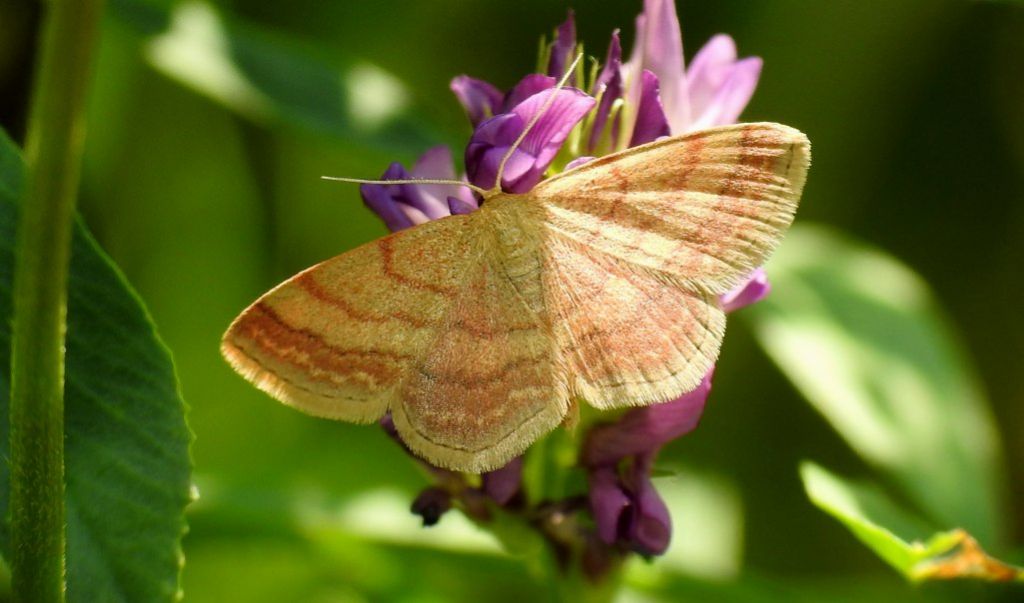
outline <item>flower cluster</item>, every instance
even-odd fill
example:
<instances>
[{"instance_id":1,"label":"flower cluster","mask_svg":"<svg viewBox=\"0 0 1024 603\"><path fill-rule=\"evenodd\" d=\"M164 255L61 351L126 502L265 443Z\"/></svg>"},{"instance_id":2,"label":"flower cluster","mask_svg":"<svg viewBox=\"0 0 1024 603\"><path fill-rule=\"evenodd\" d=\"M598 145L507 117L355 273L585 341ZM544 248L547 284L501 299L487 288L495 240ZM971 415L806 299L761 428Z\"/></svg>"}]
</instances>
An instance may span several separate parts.
<instances>
[{"instance_id":1,"label":"flower cluster","mask_svg":"<svg viewBox=\"0 0 1024 603\"><path fill-rule=\"evenodd\" d=\"M500 184L503 191L523 194L556 170L574 167L597 156L700 128L734 123L752 95L762 71L759 57L738 59L734 41L727 35L714 36L696 55L685 69L679 23L672 0L645 0L643 12L636 18L637 39L628 60L624 61L618 32L614 32L603 64L588 78L580 66L569 76L568 85L550 94L578 51L573 14L557 29L553 42L547 46L546 73L529 74L506 92L485 81L462 75L453 80L450 87L464 108L474 129L464 153L464 180L486 190L493 185L503 159L532 119L538 119L506 162ZM696 427L711 387L712 369L697 388L674 401L627 411L616 422L594 425L587 434L579 459L588 476L588 500L598 541L610 550L657 554L665 552L672 531L667 507L651 483L651 468L661 447ZM380 216L392 231L442 217L477 210L480 201L468 188L451 185L365 184L360 188L366 205ZM413 506L428 524L451 506L451 497L459 497L464 509L482 495L500 506L511 503L520 489L522 458L506 467L483 476L481 484L473 487L441 470L436 470L442 485L425 490ZM382 180L417 178L455 179L456 172L449 149L437 146L424 154L409 173L396 162L382 175ZM759 268L744 285L720 298L724 310L732 311L761 299L770 289L764 273Z\"/></svg>"}]
</instances>

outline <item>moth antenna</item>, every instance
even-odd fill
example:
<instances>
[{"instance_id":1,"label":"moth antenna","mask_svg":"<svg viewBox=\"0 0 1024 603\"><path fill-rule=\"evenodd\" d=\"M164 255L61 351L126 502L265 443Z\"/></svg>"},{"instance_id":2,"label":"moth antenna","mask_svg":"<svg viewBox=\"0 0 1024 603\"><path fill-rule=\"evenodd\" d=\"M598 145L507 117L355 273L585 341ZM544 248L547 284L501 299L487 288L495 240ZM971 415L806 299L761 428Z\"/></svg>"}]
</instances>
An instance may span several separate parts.
<instances>
[{"instance_id":1,"label":"moth antenna","mask_svg":"<svg viewBox=\"0 0 1024 603\"><path fill-rule=\"evenodd\" d=\"M555 101L558 92L564 87L568 80L574 73L577 65L583 57L583 53L579 52L574 60L568 67L560 80L550 93L541 107L529 121L524 129L503 157L498 167L495 183L492 188L484 193L485 198L501 191L501 181L504 169L507 163L529 133L539 120L547 111Z\"/></svg>"},{"instance_id":2,"label":"moth antenna","mask_svg":"<svg viewBox=\"0 0 1024 603\"><path fill-rule=\"evenodd\" d=\"M437 179L411 179L389 180L371 180L341 177L321 176L321 179L326 180L362 184L393 185L401 184L422 185L449 185L466 187L482 195L488 192L484 189L464 181L459 180Z\"/></svg>"}]
</instances>

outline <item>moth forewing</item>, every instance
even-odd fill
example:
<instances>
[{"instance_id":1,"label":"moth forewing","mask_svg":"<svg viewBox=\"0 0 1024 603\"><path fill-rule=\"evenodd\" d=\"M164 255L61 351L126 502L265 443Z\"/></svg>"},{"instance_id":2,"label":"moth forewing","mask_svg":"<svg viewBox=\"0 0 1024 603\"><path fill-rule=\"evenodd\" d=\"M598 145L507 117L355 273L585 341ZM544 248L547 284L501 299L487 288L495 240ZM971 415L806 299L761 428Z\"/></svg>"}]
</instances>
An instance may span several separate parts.
<instances>
[{"instance_id":1,"label":"moth forewing","mask_svg":"<svg viewBox=\"0 0 1024 603\"><path fill-rule=\"evenodd\" d=\"M779 124L755 123L708 129L658 141L606 156L548 179L533 190L533 197L546 208L548 226L554 231L637 266L658 270L701 285L710 292L722 294L740 283L755 268L764 263L792 221L804 183L809 162L809 141L800 131Z\"/></svg>"}]
</instances>

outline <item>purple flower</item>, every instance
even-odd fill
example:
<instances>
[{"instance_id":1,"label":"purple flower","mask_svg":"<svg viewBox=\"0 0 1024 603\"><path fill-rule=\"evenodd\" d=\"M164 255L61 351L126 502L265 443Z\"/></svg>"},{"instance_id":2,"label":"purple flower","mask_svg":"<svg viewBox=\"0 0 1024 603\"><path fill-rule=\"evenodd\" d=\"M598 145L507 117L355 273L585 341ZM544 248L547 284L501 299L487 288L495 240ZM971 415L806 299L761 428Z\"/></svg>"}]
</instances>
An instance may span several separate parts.
<instances>
[{"instance_id":1,"label":"purple flower","mask_svg":"<svg viewBox=\"0 0 1024 603\"><path fill-rule=\"evenodd\" d=\"M581 462L589 468L615 464L627 457L647 455L655 453L664 445L692 431L697 425L702 414L706 400L711 388L712 368L695 389L672 401L628 410L616 423L595 426L588 435L581 456Z\"/></svg>"},{"instance_id":2,"label":"purple flower","mask_svg":"<svg viewBox=\"0 0 1024 603\"><path fill-rule=\"evenodd\" d=\"M671 535L671 521L669 510L651 482L651 472L654 455L644 455L635 458L622 477L614 465L603 465L595 468L588 473L589 499L599 538L606 544L622 544L644 555L655 555L664 553L669 544Z\"/></svg>"},{"instance_id":3,"label":"purple flower","mask_svg":"<svg viewBox=\"0 0 1024 603\"><path fill-rule=\"evenodd\" d=\"M670 134L670 129L659 94L659 82L657 76L648 70L644 70L641 75L641 85L637 108L637 115L629 145L631 147L648 143Z\"/></svg>"},{"instance_id":4,"label":"purple flower","mask_svg":"<svg viewBox=\"0 0 1024 603\"><path fill-rule=\"evenodd\" d=\"M641 74L646 70L652 72L660 82L662 102L673 134L687 131L690 121L689 95L687 91L680 26L676 14L674 0L644 0L644 10L636 19L636 40L629 60L623 67L628 84L625 94L627 104L638 106L643 84Z\"/></svg>"},{"instance_id":5,"label":"purple flower","mask_svg":"<svg viewBox=\"0 0 1024 603\"><path fill-rule=\"evenodd\" d=\"M556 78L561 78L573 60L576 49L576 34L573 11L569 9L567 20L556 29L555 39L552 45L548 65L548 75ZM567 81L570 86L574 84L574 76Z\"/></svg>"},{"instance_id":6,"label":"purple flower","mask_svg":"<svg viewBox=\"0 0 1024 603\"><path fill-rule=\"evenodd\" d=\"M523 460L521 456L515 458L503 467L496 470L485 473L481 476L482 481L481 490L496 503L501 506L508 505L520 491L522 480Z\"/></svg>"},{"instance_id":7,"label":"purple flower","mask_svg":"<svg viewBox=\"0 0 1024 603\"><path fill-rule=\"evenodd\" d=\"M694 429L698 423L711 387L712 368L697 388L674 401L629 410L618 422L594 427L588 435L581 454L581 462L588 470L590 507L601 539L608 544L622 543L646 555L662 554L667 548L671 533L671 523L667 508L650 481L651 468L662 446ZM619 473L623 462L631 464L623 477Z\"/></svg>"},{"instance_id":8,"label":"purple flower","mask_svg":"<svg viewBox=\"0 0 1024 603\"><path fill-rule=\"evenodd\" d=\"M611 544L619 540L620 534L620 524L631 505L631 499L621 482L615 466L609 465L601 465L588 472L589 497L592 514L596 524L598 536L607 544Z\"/></svg>"},{"instance_id":9,"label":"purple flower","mask_svg":"<svg viewBox=\"0 0 1024 603\"><path fill-rule=\"evenodd\" d=\"M450 82L450 87L465 110L474 128L483 121L501 113L505 113L535 94L555 87L559 79L542 74L529 74L520 80L512 89L504 93L490 83L464 75L457 76Z\"/></svg>"},{"instance_id":10,"label":"purple flower","mask_svg":"<svg viewBox=\"0 0 1024 603\"><path fill-rule=\"evenodd\" d=\"M359 188L365 204L380 217L391 231L397 231L428 221L456 213L451 210L453 203L461 210L466 206L477 207L477 202L467 188L451 185L421 185L399 184L392 185L364 184ZM430 149L419 158L410 175L400 163L392 163L382 176L380 180L419 179L456 179L450 151L446 146L438 146Z\"/></svg>"},{"instance_id":11,"label":"purple flower","mask_svg":"<svg viewBox=\"0 0 1024 603\"><path fill-rule=\"evenodd\" d=\"M767 276L763 268L757 268L750 276L746 282L720 297L720 301L724 310L728 312L732 312L761 300L768 295L771 289Z\"/></svg>"},{"instance_id":12,"label":"purple flower","mask_svg":"<svg viewBox=\"0 0 1024 603\"><path fill-rule=\"evenodd\" d=\"M612 117L612 110L614 105L621 97L623 93L622 65L621 60L622 51L618 30L613 32L604 65L592 88L591 93L594 97L600 99L588 139L588 152L592 153L598 148L604 138L608 138L607 148L617 148L620 123L618 112Z\"/></svg>"},{"instance_id":13,"label":"purple flower","mask_svg":"<svg viewBox=\"0 0 1024 603\"><path fill-rule=\"evenodd\" d=\"M549 88L533 94L504 113L482 122L474 132L467 147L465 157L468 178L471 183L485 189L490 189L495 183L499 166L507 153L530 121L548 101L551 94L555 95L554 100L512 154L506 164L502 175L501 188L507 192L522 193L529 190L540 181L571 131L595 104L594 99L579 90L564 88L553 93Z\"/></svg>"},{"instance_id":14,"label":"purple flower","mask_svg":"<svg viewBox=\"0 0 1024 603\"><path fill-rule=\"evenodd\" d=\"M573 169L595 159L595 157L591 156L581 156L576 158L569 162L566 166L566 171Z\"/></svg>"},{"instance_id":15,"label":"purple flower","mask_svg":"<svg viewBox=\"0 0 1024 603\"><path fill-rule=\"evenodd\" d=\"M650 480L655 455L646 455L636 457L630 471L631 507L629 516L623 526L625 540L631 544L634 550L643 555L659 555L667 550L671 536L671 521L668 508Z\"/></svg>"},{"instance_id":16,"label":"purple flower","mask_svg":"<svg viewBox=\"0 0 1024 603\"><path fill-rule=\"evenodd\" d=\"M624 79L628 82L624 95L627 105L633 108L634 121L625 125L630 133L644 118L639 104L645 82L641 74L646 70L654 74L660 84L661 102L672 134L719 125L734 123L752 96L760 75L762 60L756 56L738 60L735 43L729 35L720 34L712 38L694 57L689 70L684 68L682 38L673 0L645 0L643 13L637 18L637 36L629 61L622 67Z\"/></svg>"},{"instance_id":17,"label":"purple flower","mask_svg":"<svg viewBox=\"0 0 1024 603\"><path fill-rule=\"evenodd\" d=\"M505 94L501 107L501 113L507 113L527 99L541 92L555 87L559 80L556 78L540 74L529 74L523 78L511 89Z\"/></svg>"},{"instance_id":18,"label":"purple flower","mask_svg":"<svg viewBox=\"0 0 1024 603\"><path fill-rule=\"evenodd\" d=\"M686 74L690 104L691 120L687 129L697 129L734 123L751 98L758 82L763 62L758 56L737 60L737 50L733 40L729 35L719 34L712 38L695 56Z\"/></svg>"},{"instance_id":19,"label":"purple flower","mask_svg":"<svg viewBox=\"0 0 1024 603\"><path fill-rule=\"evenodd\" d=\"M644 11L636 18L636 40L628 61L623 62L618 30L613 33L604 63L593 82L568 80L568 87L552 91L572 60L577 47L573 12L557 29L554 40L547 48L546 73L529 74L506 92L482 80L460 75L450 85L474 128L464 155L466 181L484 190L494 187L499 166L531 120L545 109L505 164L499 185L505 192L525 193L542 180L552 165L571 169L601 155L700 128L734 123L749 101L758 82L763 62L758 57L739 58L732 37L718 34L696 53L686 70L681 31L673 0L644 0ZM645 555L663 554L670 542L671 524L668 509L651 482L652 466L663 446L693 430L699 422L712 385L713 367L695 389L669 402L628 410L616 422L592 426L580 451L580 463L587 473L589 507L597 531L587 536L585 547L595 569L608 565L607 556L627 548ZM407 185L363 185L363 199L393 231L452 214L465 214L478 208L478 199L465 186ZM454 472L432 468L434 480L449 487L425 489L413 506L426 522L437 518L455 502L474 517L486 517L488 505L514 508L513 501L522 501L522 456L500 469L484 474L478 489ZM391 164L383 180L414 178L454 179L456 171L447 147L428 150L408 174L400 164ZM759 268L744 283L719 298L723 310L731 312L762 299L771 290L764 271ZM562 149L571 134L579 146Z\"/></svg>"},{"instance_id":20,"label":"purple flower","mask_svg":"<svg viewBox=\"0 0 1024 603\"><path fill-rule=\"evenodd\" d=\"M450 84L451 89L465 109L473 126L477 125L483 120L493 116L501 110L503 98L502 93L490 83L464 75L454 77Z\"/></svg>"}]
</instances>

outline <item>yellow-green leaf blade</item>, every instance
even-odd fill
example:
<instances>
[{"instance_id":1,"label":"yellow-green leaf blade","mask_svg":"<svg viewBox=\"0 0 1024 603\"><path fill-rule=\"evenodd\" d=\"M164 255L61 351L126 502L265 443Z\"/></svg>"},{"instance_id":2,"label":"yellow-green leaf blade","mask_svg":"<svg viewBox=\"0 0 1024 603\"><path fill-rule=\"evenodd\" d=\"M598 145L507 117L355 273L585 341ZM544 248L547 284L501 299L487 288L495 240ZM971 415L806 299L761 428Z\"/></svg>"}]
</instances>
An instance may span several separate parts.
<instances>
[{"instance_id":1,"label":"yellow-green leaf blade","mask_svg":"<svg viewBox=\"0 0 1024 603\"><path fill-rule=\"evenodd\" d=\"M926 283L908 268L881 251L822 228L795 226L767 268L774 287L770 296L750 309L759 343L808 400L863 458L889 475L927 516L941 525L961 525L989 546L996 545L1003 531L1003 469L994 422L971 367Z\"/></svg>"},{"instance_id":2,"label":"yellow-green leaf blade","mask_svg":"<svg viewBox=\"0 0 1024 603\"><path fill-rule=\"evenodd\" d=\"M960 528L933 533L923 521L899 507L874 485L847 481L812 463L806 462L801 467L801 476L808 496L815 505L841 522L861 541L895 569L911 580L972 578L993 581L1024 581L1024 570L1009 565L987 555L970 535Z\"/></svg>"}]
</instances>

